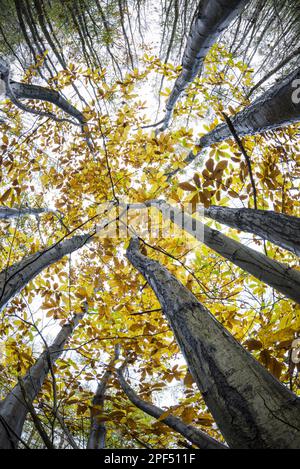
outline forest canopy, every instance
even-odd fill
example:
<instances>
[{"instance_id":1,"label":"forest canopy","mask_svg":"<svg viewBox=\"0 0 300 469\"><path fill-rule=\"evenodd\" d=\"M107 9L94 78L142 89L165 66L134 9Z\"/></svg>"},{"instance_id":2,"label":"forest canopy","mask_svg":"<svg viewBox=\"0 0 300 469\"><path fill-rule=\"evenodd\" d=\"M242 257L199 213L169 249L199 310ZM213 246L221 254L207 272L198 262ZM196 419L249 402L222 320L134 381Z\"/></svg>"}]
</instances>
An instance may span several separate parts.
<instances>
[{"instance_id":1,"label":"forest canopy","mask_svg":"<svg viewBox=\"0 0 300 469\"><path fill-rule=\"evenodd\" d=\"M300 157L299 134L300 110L300 10L298 1L266 0L0 0L0 310L0 449L273 449L300 448L300 217Z\"/></svg>"}]
</instances>

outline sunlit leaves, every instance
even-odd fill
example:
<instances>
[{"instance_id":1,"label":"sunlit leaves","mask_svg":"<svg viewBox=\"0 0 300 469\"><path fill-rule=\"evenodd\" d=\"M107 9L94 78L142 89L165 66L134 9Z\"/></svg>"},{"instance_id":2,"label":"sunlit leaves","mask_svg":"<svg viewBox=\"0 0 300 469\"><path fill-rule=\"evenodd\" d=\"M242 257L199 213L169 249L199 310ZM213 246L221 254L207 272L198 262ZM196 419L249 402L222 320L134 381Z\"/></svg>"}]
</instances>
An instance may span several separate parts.
<instances>
[{"instance_id":1,"label":"sunlit leaves","mask_svg":"<svg viewBox=\"0 0 300 469\"><path fill-rule=\"evenodd\" d=\"M158 133L144 125L149 124L149 103L144 88L151 76L163 75L170 82L178 75L180 68L165 64L155 57L145 57L144 68L127 73L122 80L113 81L106 70L86 68L71 64L50 81L49 85L68 94L73 84L83 83L91 95L81 107L86 123L84 131L65 123L39 121L31 131L19 137L20 113L7 102L5 111L14 124L1 128L1 174L0 203L7 206L23 205L53 207L57 212L38 218L25 218L11 224L1 224L1 269L65 237L70 233L94 232L96 226L108 215L99 208L113 200L116 204L109 217L117 218L116 202L143 202L153 199L163 198L180 205L190 203L194 212L197 205L253 206L253 188L250 182L248 165L233 140L218 144L200 153L194 168L178 178L167 179L167 170L185 167L184 159L190 150L198 153L197 138L217 125L222 118L221 109L233 114L245 104L242 87L235 87L231 79L233 71L241 74L243 86L251 86L251 72L220 45L210 52L205 65L205 76L193 83L174 113L174 123L167 131ZM16 382L17 374L24 373L44 346L35 326L50 340L57 329L87 304L89 311L68 345L68 351L56 364L57 395L71 429L78 433L88 431L90 404L95 386L103 374L117 344L121 345L123 356L133 356L130 371L134 383L143 397L155 400L165 393L173 398L164 416L171 412L184 420L219 436L181 356L173 335L151 288L126 260L125 252L131 232L115 238L95 236L93 243L45 270L7 308L0 329L1 338L6 344L6 370L1 368L0 379L5 383L8 372L10 388ZM177 227L170 237L157 236L147 240L146 254L164 264L258 360L283 382L288 382L288 354L292 341L300 327L300 313L295 305L194 240L188 242ZM270 135L242 139L250 158L257 190L259 208L273 209L294 215L299 214L298 190L299 160L298 129L293 127ZM121 392L114 375L107 397L107 406L101 417L108 425L111 439L120 431L120 439L142 433L155 445L163 439L174 446L177 440L160 422L156 423L133 407ZM297 267L295 257L267 243L266 248L271 257ZM228 230L229 236L263 250L260 239ZM40 402L53 402L53 386L49 378L39 396ZM224 92L227 100L222 105L216 86ZM132 229L137 219L133 213L129 217ZM170 89L167 83L162 95L166 98ZM229 67L230 72L224 75L224 67Z\"/></svg>"}]
</instances>

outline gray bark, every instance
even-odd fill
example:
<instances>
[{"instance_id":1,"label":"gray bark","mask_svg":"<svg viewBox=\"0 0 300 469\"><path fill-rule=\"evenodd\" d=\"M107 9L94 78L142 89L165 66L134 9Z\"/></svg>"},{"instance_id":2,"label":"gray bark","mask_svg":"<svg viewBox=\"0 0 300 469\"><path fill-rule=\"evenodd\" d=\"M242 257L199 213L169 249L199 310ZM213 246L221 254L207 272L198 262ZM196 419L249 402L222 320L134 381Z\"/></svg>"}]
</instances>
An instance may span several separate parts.
<instances>
[{"instance_id":1,"label":"gray bark","mask_svg":"<svg viewBox=\"0 0 300 469\"><path fill-rule=\"evenodd\" d=\"M165 130L171 118L174 106L176 102L188 84L194 80L201 70L205 58L209 50L221 34L229 25L232 21L242 10L249 0L201 0L199 4L193 20L183 55L182 64L182 70L175 83L166 105L166 112L164 122L161 130Z\"/></svg>"},{"instance_id":2,"label":"gray bark","mask_svg":"<svg viewBox=\"0 0 300 469\"><path fill-rule=\"evenodd\" d=\"M283 126L287 126L300 121L300 100L294 98L295 87L293 85L295 81L300 79L300 68L290 74L284 79L274 85L266 92L259 97L251 104L231 118L231 121L237 134L241 136L251 135L277 129ZM227 123L222 123L201 138L198 143L200 150L197 154L189 153L185 160L186 164L190 163L198 157L203 149L212 145L233 137ZM174 175L177 171L170 173L170 176Z\"/></svg>"},{"instance_id":3,"label":"gray bark","mask_svg":"<svg viewBox=\"0 0 300 469\"><path fill-rule=\"evenodd\" d=\"M78 121L82 125L85 123L84 119L83 114L79 111L57 92L57 91L47 88L36 85L19 83L11 81L10 85L13 95L11 93L7 93L9 98L24 99L36 100L45 101L53 104Z\"/></svg>"},{"instance_id":4,"label":"gray bark","mask_svg":"<svg viewBox=\"0 0 300 469\"><path fill-rule=\"evenodd\" d=\"M249 232L257 235L264 239L269 241L300 256L300 218L279 213L272 211L259 210L243 208L232 208L216 206L211 206L203 211L206 216L218 222L241 231Z\"/></svg>"},{"instance_id":5,"label":"gray bark","mask_svg":"<svg viewBox=\"0 0 300 469\"><path fill-rule=\"evenodd\" d=\"M0 56L0 74L1 78L5 83L5 91L8 98L10 98L13 103L24 110L39 115L43 115L54 118L56 117L51 114L33 110L22 104L19 100L22 99L36 100L45 101L53 104L78 121L79 125L83 126L85 122L84 115L72 105L60 94L57 91L37 85L27 84L17 82L10 80L10 68L8 63ZM60 121L64 119L56 119Z\"/></svg>"},{"instance_id":6,"label":"gray bark","mask_svg":"<svg viewBox=\"0 0 300 469\"><path fill-rule=\"evenodd\" d=\"M93 398L91 410L90 425L90 432L87 445L87 449L105 449L106 445L106 436L107 432L105 422L101 421L102 413L104 409L105 395L108 383L111 377L112 373L112 367L115 360L114 360L108 365L108 369L105 373L101 380L98 384L97 389Z\"/></svg>"},{"instance_id":7,"label":"gray bark","mask_svg":"<svg viewBox=\"0 0 300 469\"><path fill-rule=\"evenodd\" d=\"M144 205L155 207L160 210L164 218L167 218L201 242L234 264L255 277L294 301L300 304L300 272L286 265L274 260L259 252L242 244L211 228L185 213L162 200L153 200Z\"/></svg>"},{"instance_id":8,"label":"gray bark","mask_svg":"<svg viewBox=\"0 0 300 469\"><path fill-rule=\"evenodd\" d=\"M55 211L50 209L44 208L29 208L31 207L23 208L12 208L1 206L0 207L0 220L5 220L15 218L26 215L38 215L44 213L51 213Z\"/></svg>"},{"instance_id":9,"label":"gray bark","mask_svg":"<svg viewBox=\"0 0 300 469\"><path fill-rule=\"evenodd\" d=\"M190 291L186 288L165 268L157 262L140 253L138 238L133 238L130 243L126 256L145 278L155 293L160 303L190 370L202 394L207 405L226 441L231 448L244 448L248 449L263 448L300 448L300 400L254 359L194 296Z\"/></svg>"},{"instance_id":10,"label":"gray bark","mask_svg":"<svg viewBox=\"0 0 300 469\"><path fill-rule=\"evenodd\" d=\"M44 444L47 449L55 449L55 448L47 433L44 428L40 419L35 410L33 403L30 399L27 398L26 387L23 382L22 378L19 378L18 380L20 388L22 392L23 402L24 406L26 406L27 410L27 411L30 415L34 426L38 432ZM4 417L1 418L5 421Z\"/></svg>"},{"instance_id":11,"label":"gray bark","mask_svg":"<svg viewBox=\"0 0 300 469\"><path fill-rule=\"evenodd\" d=\"M44 269L56 262L66 255L77 250L86 244L92 239L92 235L88 234L78 235L64 241L56 243L44 250L31 255L16 263L0 272L0 312L7 304L7 303Z\"/></svg>"},{"instance_id":12,"label":"gray bark","mask_svg":"<svg viewBox=\"0 0 300 469\"><path fill-rule=\"evenodd\" d=\"M204 432L190 425L185 424L181 419L172 415L169 415L160 421L183 436L193 444L201 449L228 449L227 447ZM159 419L164 412L164 410L140 398L136 393L129 385L126 381L123 374L122 368L118 368L118 376L120 384L124 392L132 403L141 410L154 418Z\"/></svg>"},{"instance_id":13,"label":"gray bark","mask_svg":"<svg viewBox=\"0 0 300 469\"><path fill-rule=\"evenodd\" d=\"M82 318L84 313L75 316L71 321L63 326L51 346L44 351L29 370L26 375L22 380L23 391L19 383L13 389L0 404L0 449L13 449L18 447L19 440L21 437L24 424L27 415L29 411L26 401L32 404L41 389L46 377L55 361L62 355L65 346L77 326ZM26 394L26 400L24 398L24 389Z\"/></svg>"}]
</instances>

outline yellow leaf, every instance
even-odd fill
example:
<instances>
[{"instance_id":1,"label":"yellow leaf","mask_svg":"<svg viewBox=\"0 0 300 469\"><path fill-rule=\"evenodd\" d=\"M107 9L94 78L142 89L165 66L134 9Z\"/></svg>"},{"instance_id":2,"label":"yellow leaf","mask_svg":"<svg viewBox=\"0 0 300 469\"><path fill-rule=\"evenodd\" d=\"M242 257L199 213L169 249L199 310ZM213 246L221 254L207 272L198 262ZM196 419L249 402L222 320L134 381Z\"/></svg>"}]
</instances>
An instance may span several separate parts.
<instances>
[{"instance_id":1,"label":"yellow leaf","mask_svg":"<svg viewBox=\"0 0 300 469\"><path fill-rule=\"evenodd\" d=\"M3 202L6 201L9 197L12 192L12 188L9 188L9 189L5 191L3 195L2 195L0 199L2 203Z\"/></svg>"}]
</instances>

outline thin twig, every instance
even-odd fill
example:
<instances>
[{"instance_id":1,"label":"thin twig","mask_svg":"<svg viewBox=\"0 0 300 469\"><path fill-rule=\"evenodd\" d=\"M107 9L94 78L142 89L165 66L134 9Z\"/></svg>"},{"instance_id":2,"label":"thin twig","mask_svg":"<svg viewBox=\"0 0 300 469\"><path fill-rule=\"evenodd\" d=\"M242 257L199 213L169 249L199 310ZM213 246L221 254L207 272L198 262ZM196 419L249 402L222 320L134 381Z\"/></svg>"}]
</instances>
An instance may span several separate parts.
<instances>
[{"instance_id":1,"label":"thin twig","mask_svg":"<svg viewBox=\"0 0 300 469\"><path fill-rule=\"evenodd\" d=\"M249 157L241 140L237 133L231 120L223 111L222 114L234 139L244 157L248 167L250 179L253 191L254 205L254 206L257 211L257 192L253 175L250 157Z\"/></svg>"}]
</instances>

